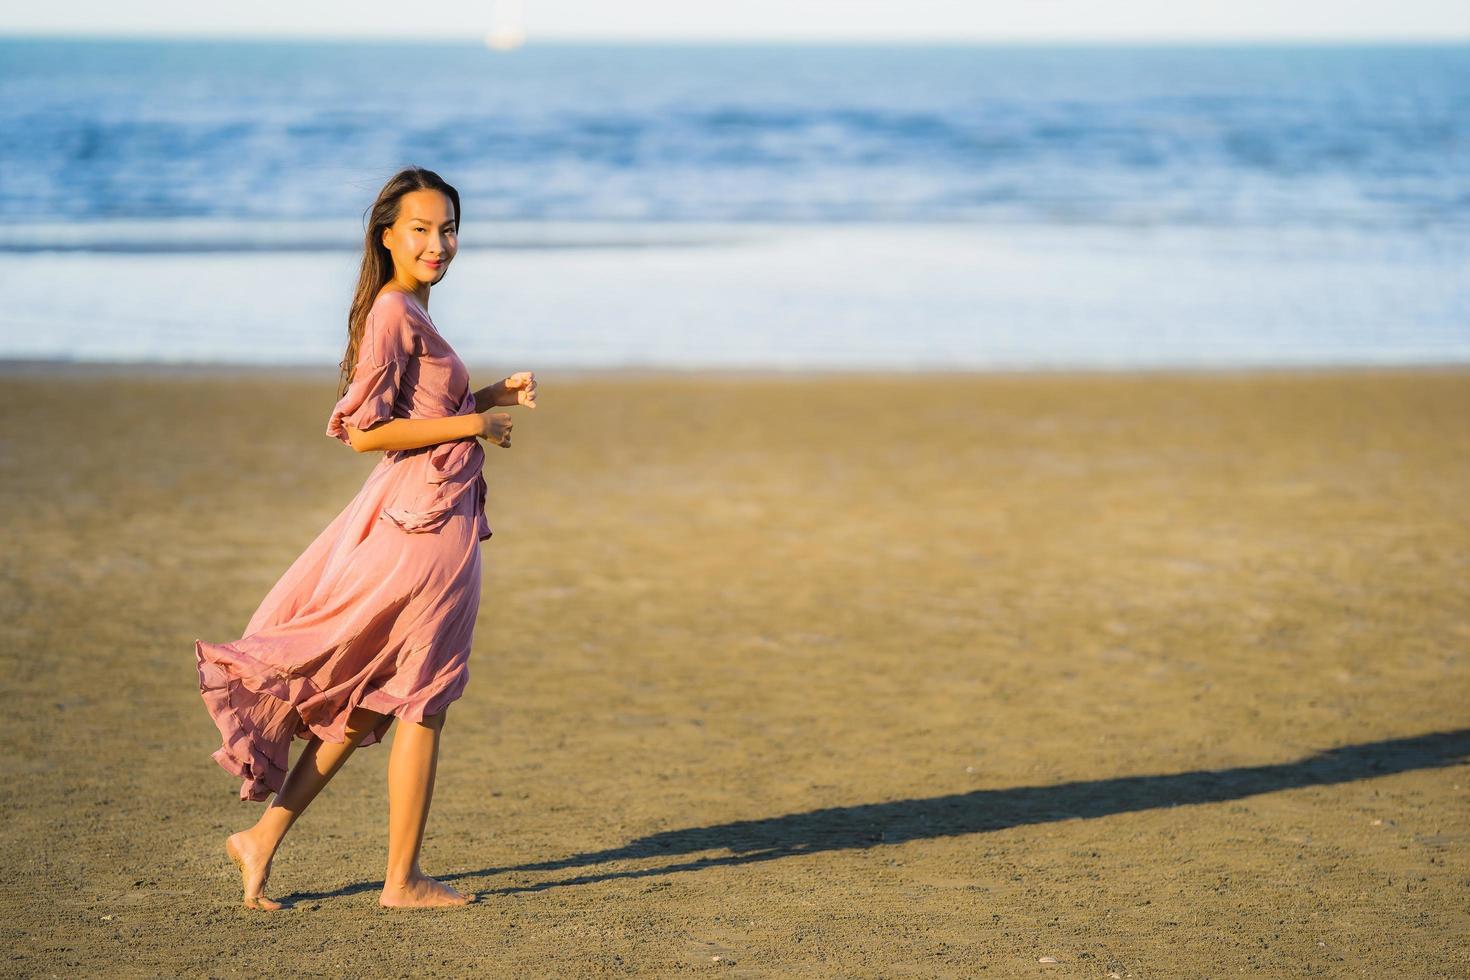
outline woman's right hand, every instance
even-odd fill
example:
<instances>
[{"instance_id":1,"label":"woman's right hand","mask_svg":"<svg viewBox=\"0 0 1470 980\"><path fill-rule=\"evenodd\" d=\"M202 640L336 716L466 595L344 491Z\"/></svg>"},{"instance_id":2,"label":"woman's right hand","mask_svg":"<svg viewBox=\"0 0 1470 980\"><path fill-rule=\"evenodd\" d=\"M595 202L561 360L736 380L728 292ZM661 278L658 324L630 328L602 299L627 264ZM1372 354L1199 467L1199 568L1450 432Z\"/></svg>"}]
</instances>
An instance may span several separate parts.
<instances>
[{"instance_id":1,"label":"woman's right hand","mask_svg":"<svg viewBox=\"0 0 1470 980\"><path fill-rule=\"evenodd\" d=\"M506 448L510 447L511 432L513 421L512 417L509 413L501 412L480 412L481 428L480 437L490 442Z\"/></svg>"}]
</instances>

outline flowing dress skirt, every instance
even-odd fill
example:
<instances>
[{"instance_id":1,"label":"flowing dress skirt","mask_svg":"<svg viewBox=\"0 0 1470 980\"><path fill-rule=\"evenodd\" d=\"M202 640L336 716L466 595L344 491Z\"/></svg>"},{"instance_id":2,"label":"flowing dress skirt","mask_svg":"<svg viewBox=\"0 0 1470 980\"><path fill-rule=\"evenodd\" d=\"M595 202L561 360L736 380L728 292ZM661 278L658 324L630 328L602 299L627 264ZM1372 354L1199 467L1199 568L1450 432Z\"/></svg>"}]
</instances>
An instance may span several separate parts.
<instances>
[{"instance_id":1,"label":"flowing dress skirt","mask_svg":"<svg viewBox=\"0 0 1470 980\"><path fill-rule=\"evenodd\" d=\"M283 786L293 737L343 743L349 714L358 706L386 715L358 744L365 746L384 740L393 716L415 723L459 698L468 680L468 661L481 592L480 540L490 534L483 512L483 480L477 478L478 492L464 493L435 527L408 532L384 511L433 477L430 451L386 453L356 496L293 563L258 606L241 639L226 643L195 642L200 691L223 740L213 757L225 770L243 779L240 800L264 801Z\"/></svg>"}]
</instances>

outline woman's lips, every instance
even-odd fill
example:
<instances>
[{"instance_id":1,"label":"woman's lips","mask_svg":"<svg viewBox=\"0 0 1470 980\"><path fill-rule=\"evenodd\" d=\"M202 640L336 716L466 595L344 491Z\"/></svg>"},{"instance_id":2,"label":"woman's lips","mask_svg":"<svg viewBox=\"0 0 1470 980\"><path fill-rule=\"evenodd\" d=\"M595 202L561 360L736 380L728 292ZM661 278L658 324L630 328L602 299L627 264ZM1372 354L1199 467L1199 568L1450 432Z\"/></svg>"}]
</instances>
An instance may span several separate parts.
<instances>
[{"instance_id":1,"label":"woman's lips","mask_svg":"<svg viewBox=\"0 0 1470 980\"><path fill-rule=\"evenodd\" d=\"M432 268L438 268L442 266L444 262L440 261L421 260L427 265Z\"/></svg>"}]
</instances>

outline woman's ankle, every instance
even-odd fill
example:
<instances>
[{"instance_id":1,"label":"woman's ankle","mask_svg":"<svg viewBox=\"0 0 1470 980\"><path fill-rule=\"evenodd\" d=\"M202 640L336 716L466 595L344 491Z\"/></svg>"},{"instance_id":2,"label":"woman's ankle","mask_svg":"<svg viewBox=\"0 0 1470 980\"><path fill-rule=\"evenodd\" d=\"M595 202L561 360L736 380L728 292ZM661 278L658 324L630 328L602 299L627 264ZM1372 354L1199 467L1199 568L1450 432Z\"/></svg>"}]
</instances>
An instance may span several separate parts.
<instances>
[{"instance_id":1,"label":"woman's ankle","mask_svg":"<svg viewBox=\"0 0 1470 980\"><path fill-rule=\"evenodd\" d=\"M427 877L416 864L406 872L395 872L391 870L385 873L384 888L403 888L416 881L422 880Z\"/></svg>"},{"instance_id":2,"label":"woman's ankle","mask_svg":"<svg viewBox=\"0 0 1470 980\"><path fill-rule=\"evenodd\" d=\"M289 824L282 826L262 820L244 832L256 847L266 850L270 856L274 855L285 835L285 831L289 828Z\"/></svg>"}]
</instances>

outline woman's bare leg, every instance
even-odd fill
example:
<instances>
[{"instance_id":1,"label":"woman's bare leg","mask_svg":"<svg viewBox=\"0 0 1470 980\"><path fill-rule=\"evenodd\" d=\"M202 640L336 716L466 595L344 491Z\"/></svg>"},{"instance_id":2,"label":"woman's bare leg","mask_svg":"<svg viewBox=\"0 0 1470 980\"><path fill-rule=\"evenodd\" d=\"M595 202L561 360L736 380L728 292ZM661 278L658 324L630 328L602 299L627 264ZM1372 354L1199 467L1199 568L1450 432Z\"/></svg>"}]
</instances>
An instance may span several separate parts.
<instances>
[{"instance_id":1,"label":"woman's bare leg","mask_svg":"<svg viewBox=\"0 0 1470 980\"><path fill-rule=\"evenodd\" d=\"M344 743L332 743L313 736L289 773L281 788L253 828L233 835L226 841L226 851L242 872L245 906L265 910L278 910L282 905L262 895L274 854L290 827L346 761L367 733L381 721L383 714L359 707L348 717Z\"/></svg>"},{"instance_id":2,"label":"woman's bare leg","mask_svg":"<svg viewBox=\"0 0 1470 980\"><path fill-rule=\"evenodd\" d=\"M417 907L467 904L468 898L449 886L423 874L419 866L419 856L434 786L440 737L447 709L436 714L425 716L422 723L401 722L395 734L389 764L389 849L387 870L380 904L389 907Z\"/></svg>"}]
</instances>

